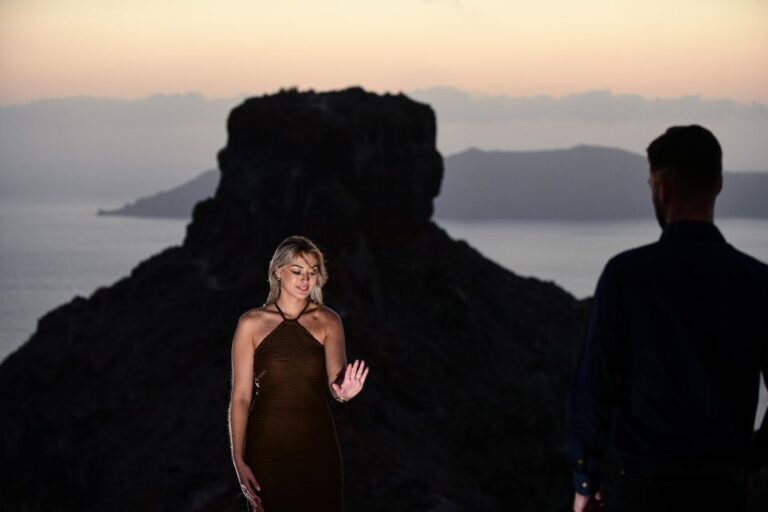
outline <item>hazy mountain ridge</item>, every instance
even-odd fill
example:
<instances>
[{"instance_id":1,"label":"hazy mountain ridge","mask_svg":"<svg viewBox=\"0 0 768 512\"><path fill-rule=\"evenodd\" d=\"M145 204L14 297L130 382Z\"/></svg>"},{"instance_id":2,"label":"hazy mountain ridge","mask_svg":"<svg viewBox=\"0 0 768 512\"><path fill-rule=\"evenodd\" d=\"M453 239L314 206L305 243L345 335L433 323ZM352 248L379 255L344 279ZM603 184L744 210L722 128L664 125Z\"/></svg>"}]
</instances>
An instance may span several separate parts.
<instances>
[{"instance_id":1,"label":"hazy mountain ridge","mask_svg":"<svg viewBox=\"0 0 768 512\"><path fill-rule=\"evenodd\" d=\"M122 202L154 190L163 190L193 178L197 170L215 166L215 153L226 141L221 128L230 109L242 98L211 99L193 93L176 95L157 95L133 100L93 97L78 97L42 100L23 105L0 107L0 194L27 197L114 197ZM472 147L510 151L570 147L581 144L615 147L641 154L648 142L671 124L698 122L712 128L725 148L725 165L728 170L764 169L768 160L768 149L763 140L768 128L768 105L693 97L653 99L595 91L561 97L516 97L481 95L444 87L412 91L411 96L434 107L438 116L438 149L444 154L455 154Z\"/></svg>"},{"instance_id":2,"label":"hazy mountain ridge","mask_svg":"<svg viewBox=\"0 0 768 512\"><path fill-rule=\"evenodd\" d=\"M412 96L433 106L437 112L439 121L438 146L444 154L455 154L472 147L487 150L524 151L583 145L614 147L637 153L643 153L648 143L671 125L701 124L711 129L716 134L724 148L724 167L732 171L767 168L768 150L763 140L768 127L768 105L760 103L746 103L725 99L712 99L693 96L670 98L645 98L637 95L615 94L603 89L558 97L549 96L515 97L467 92L450 87L434 87L412 91Z\"/></svg>"},{"instance_id":3,"label":"hazy mountain ridge","mask_svg":"<svg viewBox=\"0 0 768 512\"><path fill-rule=\"evenodd\" d=\"M193 169L205 169L214 165L216 151L224 144L226 135L221 129L229 111L236 103L237 99L210 99L197 94L158 95L132 100L92 97L78 97L43 100L24 105L0 107L0 195L14 195L24 197L127 197L139 195L146 191L169 188L192 177Z\"/></svg>"},{"instance_id":4,"label":"hazy mountain ridge","mask_svg":"<svg viewBox=\"0 0 768 512\"><path fill-rule=\"evenodd\" d=\"M452 87L432 87L411 91L410 96L430 103L438 110L444 121L485 123L516 119L557 119L572 118L594 123L611 122L621 122L631 119L643 120L654 119L663 120L670 116L685 117L695 117L705 121L712 121L728 117L744 117L768 122L768 105L756 102L746 103L728 99L707 99L694 95L672 98L647 98L637 95L612 93L608 90L596 90L556 97L545 95L525 97L515 97L474 93L460 90Z\"/></svg>"},{"instance_id":5,"label":"hazy mountain ridge","mask_svg":"<svg viewBox=\"0 0 768 512\"><path fill-rule=\"evenodd\" d=\"M647 182L648 170L646 158L620 149L583 146L569 149L544 151L509 152L499 151L489 152L473 149L447 158L442 192L436 201L436 213L439 218L468 219L589 219L646 218L653 215ZM732 217L768 217L768 204L764 199L768 194L768 173L725 173L723 190L717 204L717 215Z\"/></svg>"},{"instance_id":6,"label":"hazy mountain ridge","mask_svg":"<svg viewBox=\"0 0 768 512\"><path fill-rule=\"evenodd\" d=\"M119 208L111 209L101 209L97 210L97 215L120 215L146 217L190 218L194 206L197 202L213 195L219 180L219 174L217 170L213 169L204 172L191 180L171 189L159 192L153 195L140 198Z\"/></svg>"},{"instance_id":7,"label":"hazy mountain ridge","mask_svg":"<svg viewBox=\"0 0 768 512\"><path fill-rule=\"evenodd\" d=\"M436 201L437 218L456 219L588 219L647 218L653 214L646 183L647 165L645 157L615 148L579 146L568 149L517 152L470 150L445 158L445 172L440 194ZM218 179L218 171L211 170L180 186L165 192L142 198L121 208L99 212L109 214L189 218L194 203L212 194ZM768 173L725 173L724 189L718 202L717 215L733 217L768 217L768 205L763 199L768 196Z\"/></svg>"}]
</instances>

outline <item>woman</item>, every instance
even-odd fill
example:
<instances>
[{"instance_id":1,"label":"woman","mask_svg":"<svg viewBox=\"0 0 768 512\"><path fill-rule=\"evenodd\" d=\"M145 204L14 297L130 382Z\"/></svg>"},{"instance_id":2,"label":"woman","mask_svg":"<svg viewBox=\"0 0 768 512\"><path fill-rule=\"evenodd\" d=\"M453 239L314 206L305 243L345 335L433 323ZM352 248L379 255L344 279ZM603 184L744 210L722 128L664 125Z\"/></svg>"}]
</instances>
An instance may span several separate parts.
<instances>
[{"instance_id":1,"label":"woman","mask_svg":"<svg viewBox=\"0 0 768 512\"><path fill-rule=\"evenodd\" d=\"M322 287L328 278L323 256L313 242L304 237L291 236L279 244L269 265L269 295L263 307L247 311L240 318L234 335L232 348L233 382L230 410L230 434L233 461L242 490L249 502L249 509L262 507L267 512L293 511L338 512L342 511L342 479L341 458L333 421L325 396L326 385L337 402L346 402L360 392L369 373L363 362L346 363L344 334L340 316L322 304Z\"/></svg>"}]
</instances>

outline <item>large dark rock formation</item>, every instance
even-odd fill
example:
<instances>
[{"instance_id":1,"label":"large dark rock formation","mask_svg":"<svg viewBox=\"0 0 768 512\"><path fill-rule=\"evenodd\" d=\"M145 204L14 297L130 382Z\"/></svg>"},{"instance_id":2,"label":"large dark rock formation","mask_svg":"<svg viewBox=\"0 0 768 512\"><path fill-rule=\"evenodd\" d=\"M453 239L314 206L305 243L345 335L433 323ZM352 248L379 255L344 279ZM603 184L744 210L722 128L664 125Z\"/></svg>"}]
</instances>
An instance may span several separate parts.
<instances>
[{"instance_id":1,"label":"large dark rock formation","mask_svg":"<svg viewBox=\"0 0 768 512\"><path fill-rule=\"evenodd\" d=\"M228 145L219 153L221 179L214 197L197 204L183 246L170 248L138 265L129 276L84 298L78 297L44 316L30 340L0 365L0 456L0 508L4 510L214 511L245 510L229 457L226 420L230 385L230 342L239 314L265 300L267 262L276 244L287 235L301 232L316 240L328 253L331 279L326 292L327 301L345 320L350 358L364 358L373 368L365 392L348 405L333 405L344 455L348 511L561 510L568 506L571 491L567 466L561 456L563 399L584 317L583 307L555 285L516 276L487 260L465 243L452 240L431 220L433 200L440 188L442 161L435 148L435 118L430 108L401 96L379 96L352 89L328 94L287 92L246 101L230 113Z\"/></svg>"}]
</instances>

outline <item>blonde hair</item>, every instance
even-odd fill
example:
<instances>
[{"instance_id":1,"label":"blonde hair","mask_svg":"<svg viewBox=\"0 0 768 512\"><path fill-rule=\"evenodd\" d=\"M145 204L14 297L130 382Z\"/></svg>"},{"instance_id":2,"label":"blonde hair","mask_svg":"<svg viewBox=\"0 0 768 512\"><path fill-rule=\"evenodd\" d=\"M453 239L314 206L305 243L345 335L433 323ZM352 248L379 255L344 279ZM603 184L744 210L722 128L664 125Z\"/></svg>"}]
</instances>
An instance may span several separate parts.
<instances>
[{"instance_id":1,"label":"blonde hair","mask_svg":"<svg viewBox=\"0 0 768 512\"><path fill-rule=\"evenodd\" d=\"M298 255L312 254L316 257L318 270L317 285L310 290L310 300L318 304L323 304L322 287L328 280L328 275L323 254L315 244L309 239L302 236L295 235L287 238L278 245L269 264L268 279L270 290L265 305L271 304L277 301L281 289L280 282L275 274L278 269L288 264Z\"/></svg>"}]
</instances>

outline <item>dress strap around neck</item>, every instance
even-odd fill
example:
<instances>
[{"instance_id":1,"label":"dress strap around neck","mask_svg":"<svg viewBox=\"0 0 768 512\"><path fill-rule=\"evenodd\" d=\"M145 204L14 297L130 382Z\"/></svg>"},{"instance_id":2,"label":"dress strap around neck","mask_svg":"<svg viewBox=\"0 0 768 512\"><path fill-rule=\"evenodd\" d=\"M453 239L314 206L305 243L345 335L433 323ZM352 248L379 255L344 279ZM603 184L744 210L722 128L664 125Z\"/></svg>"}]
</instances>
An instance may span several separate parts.
<instances>
[{"instance_id":1,"label":"dress strap around neck","mask_svg":"<svg viewBox=\"0 0 768 512\"><path fill-rule=\"evenodd\" d=\"M276 300L274 303L277 310L281 316L284 320L287 320L287 318L282 310L279 306Z\"/></svg>"},{"instance_id":2,"label":"dress strap around neck","mask_svg":"<svg viewBox=\"0 0 768 512\"><path fill-rule=\"evenodd\" d=\"M275 302L275 306L280 314L284 320L295 320L299 318L307 309L311 301L307 300L304 306L301 311L296 317L290 318L287 317L278 304L276 300Z\"/></svg>"},{"instance_id":3,"label":"dress strap around neck","mask_svg":"<svg viewBox=\"0 0 768 512\"><path fill-rule=\"evenodd\" d=\"M304 307L303 307L301 311L295 318L297 319L305 313L311 302L310 298L309 300L308 298Z\"/></svg>"}]
</instances>

